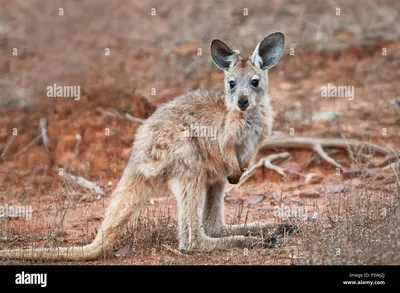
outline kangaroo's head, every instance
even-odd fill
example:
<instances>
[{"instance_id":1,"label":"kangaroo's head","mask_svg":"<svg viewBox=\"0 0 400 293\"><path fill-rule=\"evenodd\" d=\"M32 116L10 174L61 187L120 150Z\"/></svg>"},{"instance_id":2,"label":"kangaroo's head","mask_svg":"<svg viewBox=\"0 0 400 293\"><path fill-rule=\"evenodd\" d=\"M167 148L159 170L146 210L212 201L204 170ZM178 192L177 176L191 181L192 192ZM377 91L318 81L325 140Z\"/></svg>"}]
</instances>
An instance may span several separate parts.
<instances>
[{"instance_id":1,"label":"kangaroo's head","mask_svg":"<svg viewBox=\"0 0 400 293\"><path fill-rule=\"evenodd\" d=\"M280 58L283 52L284 44L284 35L279 32L266 36L256 47L252 55L248 58L244 59L239 56L239 51L230 49L225 43L218 39L214 39L211 44L211 54L214 62L218 67L224 71L225 75L224 79L227 105L230 110L248 111L253 108L257 107L268 99L268 70L274 66Z\"/></svg>"}]
</instances>

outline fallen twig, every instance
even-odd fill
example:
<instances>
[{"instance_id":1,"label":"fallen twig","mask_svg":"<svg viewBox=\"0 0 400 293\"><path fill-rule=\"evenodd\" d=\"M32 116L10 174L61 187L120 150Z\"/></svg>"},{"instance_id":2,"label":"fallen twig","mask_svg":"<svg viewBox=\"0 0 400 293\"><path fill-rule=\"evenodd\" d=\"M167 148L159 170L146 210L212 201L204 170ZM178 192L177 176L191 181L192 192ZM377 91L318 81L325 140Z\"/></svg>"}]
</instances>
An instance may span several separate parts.
<instances>
[{"instance_id":1,"label":"fallen twig","mask_svg":"<svg viewBox=\"0 0 400 293\"><path fill-rule=\"evenodd\" d=\"M78 176L76 176L66 173L65 175L69 178L75 182L80 186L84 187L90 190L90 191L94 191L97 195L98 193L98 197L97 199L101 198L101 196L104 196L104 193L102 189L97 184L87 180L82 177Z\"/></svg>"},{"instance_id":2,"label":"fallen twig","mask_svg":"<svg viewBox=\"0 0 400 293\"><path fill-rule=\"evenodd\" d=\"M314 149L316 144L322 147L346 148L349 146L353 147L363 145L369 146L373 150L380 154L385 155L393 154L394 150L377 144L364 142L358 140L350 139L322 138L296 137L293 137L275 138L273 137L264 141L261 148L303 148Z\"/></svg>"},{"instance_id":3,"label":"fallen twig","mask_svg":"<svg viewBox=\"0 0 400 293\"><path fill-rule=\"evenodd\" d=\"M96 110L105 116L111 116L113 117L121 115L121 114L118 110L114 109L103 109L99 107L97 107ZM145 119L139 118L133 116L128 113L124 113L123 116L128 120L132 122L144 123Z\"/></svg>"},{"instance_id":4,"label":"fallen twig","mask_svg":"<svg viewBox=\"0 0 400 293\"><path fill-rule=\"evenodd\" d=\"M400 160L400 155L398 154L390 154L392 155L388 155L384 160L384 161L376 165L375 167L384 167L390 165L390 164L399 160Z\"/></svg>"},{"instance_id":5,"label":"fallen twig","mask_svg":"<svg viewBox=\"0 0 400 293\"><path fill-rule=\"evenodd\" d=\"M45 118L41 118L39 122L39 126L40 134L31 141L31 142L18 152L16 154L8 156L9 157L13 156L14 157L15 157L23 153L24 152L39 139L42 138L44 144L47 151L50 152L47 145L48 141L47 134L46 126L46 122L47 122ZM1 156L2 157L4 156L5 152L13 140L15 138L12 138L7 145L3 152Z\"/></svg>"},{"instance_id":6,"label":"fallen twig","mask_svg":"<svg viewBox=\"0 0 400 293\"><path fill-rule=\"evenodd\" d=\"M312 149L317 153L319 154L321 158L325 160L327 162L341 169L343 169L343 167L332 158L326 153L325 152L322 147L321 144L315 144Z\"/></svg>"},{"instance_id":7,"label":"fallen twig","mask_svg":"<svg viewBox=\"0 0 400 293\"><path fill-rule=\"evenodd\" d=\"M317 178L318 181L322 180L322 177L318 176L318 174L314 173L310 173L305 176L305 180L304 183L307 184L311 183L311 182L314 177L318 177Z\"/></svg>"},{"instance_id":8,"label":"fallen twig","mask_svg":"<svg viewBox=\"0 0 400 293\"><path fill-rule=\"evenodd\" d=\"M5 154L7 150L15 138L15 137L13 134L8 141L0 157L3 157Z\"/></svg>"},{"instance_id":9,"label":"fallen twig","mask_svg":"<svg viewBox=\"0 0 400 293\"><path fill-rule=\"evenodd\" d=\"M132 122L137 122L142 123L146 120L139 118L135 117L129 114L130 113L125 113L125 118Z\"/></svg>"},{"instance_id":10,"label":"fallen twig","mask_svg":"<svg viewBox=\"0 0 400 293\"><path fill-rule=\"evenodd\" d=\"M45 118L41 118L39 124L39 128L41 135L43 143L46 149L46 151L50 153L50 151L48 147L48 141L46 125L47 123L47 119Z\"/></svg>"},{"instance_id":11,"label":"fallen twig","mask_svg":"<svg viewBox=\"0 0 400 293\"><path fill-rule=\"evenodd\" d=\"M343 179L350 179L363 176L364 177L369 177L374 175L379 172L380 169L379 168L367 169L363 169L359 168L361 169L354 169L344 170L342 173Z\"/></svg>"},{"instance_id":12,"label":"fallen twig","mask_svg":"<svg viewBox=\"0 0 400 293\"><path fill-rule=\"evenodd\" d=\"M9 157L13 156L14 157L19 155L24 152L39 139L40 139L42 135L41 134L39 135L38 136L33 139L35 140L33 140L21 150L17 153L13 155L7 156Z\"/></svg>"},{"instance_id":13,"label":"fallen twig","mask_svg":"<svg viewBox=\"0 0 400 293\"><path fill-rule=\"evenodd\" d=\"M367 146L377 153L385 155L389 155L394 153L394 150L373 143L358 141L359 140L349 139L351 140L343 139L330 138L324 139L319 138L299 137L295 137L273 138L273 137L262 142L262 148L306 148L311 149L320 155L322 159L331 164L343 170L345 169L326 153L322 148L325 147L345 148L363 145Z\"/></svg>"},{"instance_id":14,"label":"fallen twig","mask_svg":"<svg viewBox=\"0 0 400 293\"><path fill-rule=\"evenodd\" d=\"M77 142L74 149L74 158L77 158L79 150L79 148L82 138L82 137L78 132L78 135L77 133L75 137L77 141Z\"/></svg>"},{"instance_id":15,"label":"fallen twig","mask_svg":"<svg viewBox=\"0 0 400 293\"><path fill-rule=\"evenodd\" d=\"M230 189L226 191L229 192L234 189L240 187L246 180L252 176L257 168L261 167L265 167L269 169L273 170L277 172L283 176L286 176L285 171L286 170L271 163L274 161L278 159L286 159L290 157L290 153L286 152L285 153L273 154L261 159L254 165L250 167L250 169L245 172L238 183L230 188Z\"/></svg>"},{"instance_id":16,"label":"fallen twig","mask_svg":"<svg viewBox=\"0 0 400 293\"><path fill-rule=\"evenodd\" d=\"M278 159L286 159L290 157L290 153L286 152L285 153L273 154L263 158L259 160L257 164L253 165L248 171L246 171L244 175L237 184L226 191L229 192L236 188L240 187L244 182L254 174L256 169L260 167L264 167L274 171L275 171L284 177L288 175L285 172L299 176L304 178L304 183L309 184L314 177L319 175L315 173L303 174L299 172L285 168L280 167L272 163Z\"/></svg>"},{"instance_id":17,"label":"fallen twig","mask_svg":"<svg viewBox=\"0 0 400 293\"><path fill-rule=\"evenodd\" d=\"M347 170L332 158L324 151L323 147L328 147L348 149L351 147L360 146L366 146L373 150L374 152L385 155L393 155L395 150L372 143L359 141L352 139L348 140L344 139L329 138L327 139L303 137L273 137L265 140L261 145L260 150L264 148L307 148L312 150L318 154L323 159L327 162L342 170L344 178L348 177L359 176L362 174L362 170ZM256 169L260 167L265 167L275 171L281 175L286 176L286 172L298 175L305 178L305 183L307 184L311 182L312 178L319 175L314 173L308 174L302 174L293 170L282 168L272 163L275 159L282 158L284 159L289 157L291 153L285 152L286 153L273 154L259 160L259 162L250 166L250 168L242 177L238 183L226 191L228 192L240 186L249 178L254 174ZM373 174L378 170L374 169L368 169L368 176Z\"/></svg>"},{"instance_id":18,"label":"fallen twig","mask_svg":"<svg viewBox=\"0 0 400 293\"><path fill-rule=\"evenodd\" d=\"M109 116L114 117L120 115L120 113L115 109L104 109L100 107L96 107L96 110L102 114L104 116Z\"/></svg>"}]
</instances>

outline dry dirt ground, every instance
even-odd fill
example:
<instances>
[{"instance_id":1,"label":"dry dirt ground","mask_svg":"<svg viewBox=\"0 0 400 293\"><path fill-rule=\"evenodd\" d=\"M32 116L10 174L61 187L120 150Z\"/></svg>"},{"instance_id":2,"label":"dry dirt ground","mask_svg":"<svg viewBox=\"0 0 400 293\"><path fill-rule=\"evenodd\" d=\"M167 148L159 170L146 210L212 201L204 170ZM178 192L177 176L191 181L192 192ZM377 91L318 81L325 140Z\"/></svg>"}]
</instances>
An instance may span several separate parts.
<instances>
[{"instance_id":1,"label":"dry dirt ground","mask_svg":"<svg viewBox=\"0 0 400 293\"><path fill-rule=\"evenodd\" d=\"M146 119L162 103L187 90L198 88L223 89L223 74L211 63L208 46L214 36L222 39L249 55L259 40L268 33L279 30L286 34L286 50L280 61L270 72L270 93L275 115L274 134L323 138L348 138L374 142L398 152L400 145L400 27L400 6L398 1L338 1L334 3L323 1L257 1L250 5L244 1L184 4L179 1L158 2L104 1L0 1L0 79L0 205L32 206L32 220L9 216L0 218L0 249L32 246L66 246L87 244L92 240L100 224L114 187L127 162L138 122L129 120L126 115ZM310 150L277 148L260 152L259 158L287 150L293 156L277 165L302 174L317 173L319 179L306 184L301 176L282 176L271 170L260 168L255 175L241 186L228 192L225 201L227 222L234 223L256 220L290 220L299 224L302 233L286 237L280 247L269 249L232 249L207 253L180 254L177 249L176 201L170 193L154 194L138 220L131 223L118 248L122 248L101 260L84 264L400 264L400 218L398 206L400 194L395 172L375 169L386 157L376 154L368 157L368 147L330 150L334 158L348 170L364 170L349 179ZM46 97L46 87L55 84L81 86L80 99ZM321 97L321 87L329 85L354 86L354 98ZM67 173L82 177L98 184L106 193L101 198L67 178ZM40 135L38 124L42 117L47 121L48 152ZM0 264L30 263L1 259ZM376 172L370 176L364 171L368 168ZM18 48L18 55L13 55L13 48ZM156 8L156 16L151 15L152 8Z\"/></svg>"}]
</instances>

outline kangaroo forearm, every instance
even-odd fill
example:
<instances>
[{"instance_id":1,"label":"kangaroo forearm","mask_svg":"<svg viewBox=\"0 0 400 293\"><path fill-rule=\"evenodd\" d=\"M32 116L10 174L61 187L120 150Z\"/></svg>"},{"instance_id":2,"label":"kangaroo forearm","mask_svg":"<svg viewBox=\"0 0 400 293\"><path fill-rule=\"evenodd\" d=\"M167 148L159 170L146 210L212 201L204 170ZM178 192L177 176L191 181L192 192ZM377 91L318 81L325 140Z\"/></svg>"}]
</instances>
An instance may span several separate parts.
<instances>
[{"instance_id":1,"label":"kangaroo forearm","mask_svg":"<svg viewBox=\"0 0 400 293\"><path fill-rule=\"evenodd\" d=\"M224 151L225 157L225 161L226 163L229 167L231 171L231 173L236 173L241 171L240 165L238 160L237 155L234 149L234 148L229 147L231 148L226 148Z\"/></svg>"}]
</instances>

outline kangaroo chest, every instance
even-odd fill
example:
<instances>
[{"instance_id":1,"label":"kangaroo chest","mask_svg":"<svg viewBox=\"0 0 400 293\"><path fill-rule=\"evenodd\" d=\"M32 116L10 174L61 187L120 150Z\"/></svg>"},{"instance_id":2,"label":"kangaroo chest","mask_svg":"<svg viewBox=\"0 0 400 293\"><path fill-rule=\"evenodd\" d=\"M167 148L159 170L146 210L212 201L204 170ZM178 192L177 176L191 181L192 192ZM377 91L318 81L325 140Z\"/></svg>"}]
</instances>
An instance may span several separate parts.
<instances>
[{"instance_id":1,"label":"kangaroo chest","mask_svg":"<svg viewBox=\"0 0 400 293\"><path fill-rule=\"evenodd\" d=\"M259 141L264 139L267 134L267 119L262 115L254 117L250 120L244 121L243 130L240 141L236 148L237 155L240 161L244 161L250 156L254 153L256 147Z\"/></svg>"}]
</instances>

